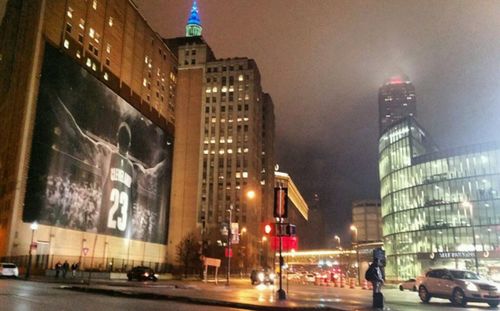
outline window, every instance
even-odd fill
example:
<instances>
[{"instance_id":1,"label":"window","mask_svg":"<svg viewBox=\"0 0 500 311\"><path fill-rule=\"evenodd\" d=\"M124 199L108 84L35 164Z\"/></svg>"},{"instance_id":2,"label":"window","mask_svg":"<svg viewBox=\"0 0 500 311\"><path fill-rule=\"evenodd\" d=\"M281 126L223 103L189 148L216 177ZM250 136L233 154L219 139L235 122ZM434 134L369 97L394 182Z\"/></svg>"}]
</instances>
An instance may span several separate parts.
<instances>
[{"instance_id":1,"label":"window","mask_svg":"<svg viewBox=\"0 0 500 311\"><path fill-rule=\"evenodd\" d=\"M109 73L105 72L103 78L104 76L104 80L108 81L109 79L108 74Z\"/></svg>"},{"instance_id":2,"label":"window","mask_svg":"<svg viewBox=\"0 0 500 311\"><path fill-rule=\"evenodd\" d=\"M108 42L106 45L106 52L109 53L110 53L111 49L111 46Z\"/></svg>"},{"instance_id":3,"label":"window","mask_svg":"<svg viewBox=\"0 0 500 311\"><path fill-rule=\"evenodd\" d=\"M66 39L65 38L63 46L67 49L69 48L69 41Z\"/></svg>"},{"instance_id":4,"label":"window","mask_svg":"<svg viewBox=\"0 0 500 311\"><path fill-rule=\"evenodd\" d=\"M83 30L85 27L85 20L81 18L80 19L79 27Z\"/></svg>"},{"instance_id":5,"label":"window","mask_svg":"<svg viewBox=\"0 0 500 311\"><path fill-rule=\"evenodd\" d=\"M106 58L105 63L107 66L110 66L110 59L108 58Z\"/></svg>"},{"instance_id":6,"label":"window","mask_svg":"<svg viewBox=\"0 0 500 311\"><path fill-rule=\"evenodd\" d=\"M69 23L67 23L66 26L66 32L71 33L72 29L72 25Z\"/></svg>"},{"instance_id":7,"label":"window","mask_svg":"<svg viewBox=\"0 0 500 311\"><path fill-rule=\"evenodd\" d=\"M70 7L68 7L67 14L68 17L71 18L73 17L73 9Z\"/></svg>"},{"instance_id":8,"label":"window","mask_svg":"<svg viewBox=\"0 0 500 311\"><path fill-rule=\"evenodd\" d=\"M111 28L113 25L113 17L110 16L108 19L108 24Z\"/></svg>"},{"instance_id":9,"label":"window","mask_svg":"<svg viewBox=\"0 0 500 311\"><path fill-rule=\"evenodd\" d=\"M97 8L97 0L93 0L92 7L95 11Z\"/></svg>"},{"instance_id":10,"label":"window","mask_svg":"<svg viewBox=\"0 0 500 311\"><path fill-rule=\"evenodd\" d=\"M238 77L238 81L243 81L243 75L240 74Z\"/></svg>"},{"instance_id":11,"label":"window","mask_svg":"<svg viewBox=\"0 0 500 311\"><path fill-rule=\"evenodd\" d=\"M78 41L83 44L83 35L81 34L79 34Z\"/></svg>"},{"instance_id":12,"label":"window","mask_svg":"<svg viewBox=\"0 0 500 311\"><path fill-rule=\"evenodd\" d=\"M91 27L89 30L89 36L92 38L96 37L95 36L95 30Z\"/></svg>"}]
</instances>

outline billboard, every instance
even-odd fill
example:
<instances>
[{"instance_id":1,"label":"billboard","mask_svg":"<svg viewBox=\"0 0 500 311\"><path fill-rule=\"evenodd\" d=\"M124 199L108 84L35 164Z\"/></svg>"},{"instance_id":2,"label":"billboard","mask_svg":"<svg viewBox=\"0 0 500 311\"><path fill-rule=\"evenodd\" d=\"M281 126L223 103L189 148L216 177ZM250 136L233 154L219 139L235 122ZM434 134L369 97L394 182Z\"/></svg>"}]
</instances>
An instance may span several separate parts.
<instances>
[{"instance_id":1,"label":"billboard","mask_svg":"<svg viewBox=\"0 0 500 311\"><path fill-rule=\"evenodd\" d=\"M25 222L37 221L42 224L151 242L165 244L167 239L173 139L168 133L157 126L82 67L50 45L46 45L38 97L32 148L23 216Z\"/></svg>"}]
</instances>

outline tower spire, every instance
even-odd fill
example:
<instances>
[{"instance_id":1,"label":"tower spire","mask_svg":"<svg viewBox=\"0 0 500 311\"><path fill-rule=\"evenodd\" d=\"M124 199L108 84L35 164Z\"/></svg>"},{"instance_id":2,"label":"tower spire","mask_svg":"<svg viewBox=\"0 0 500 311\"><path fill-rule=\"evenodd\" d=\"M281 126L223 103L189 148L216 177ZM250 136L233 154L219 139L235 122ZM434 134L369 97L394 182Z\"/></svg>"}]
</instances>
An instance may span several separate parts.
<instances>
[{"instance_id":1,"label":"tower spire","mask_svg":"<svg viewBox=\"0 0 500 311\"><path fill-rule=\"evenodd\" d=\"M186 26L186 37L199 36L201 36L202 30L201 21L200 19L196 0L194 0Z\"/></svg>"}]
</instances>

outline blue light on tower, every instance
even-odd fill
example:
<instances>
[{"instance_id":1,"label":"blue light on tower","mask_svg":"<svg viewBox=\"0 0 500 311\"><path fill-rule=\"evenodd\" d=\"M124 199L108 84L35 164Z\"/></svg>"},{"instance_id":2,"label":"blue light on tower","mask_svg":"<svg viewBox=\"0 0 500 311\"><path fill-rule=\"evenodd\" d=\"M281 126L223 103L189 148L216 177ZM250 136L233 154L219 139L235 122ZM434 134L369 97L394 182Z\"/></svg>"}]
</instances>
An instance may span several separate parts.
<instances>
[{"instance_id":1,"label":"blue light on tower","mask_svg":"<svg viewBox=\"0 0 500 311\"><path fill-rule=\"evenodd\" d=\"M199 15L197 4L196 0L194 0L186 26L186 37L201 36L202 30L201 21Z\"/></svg>"}]
</instances>

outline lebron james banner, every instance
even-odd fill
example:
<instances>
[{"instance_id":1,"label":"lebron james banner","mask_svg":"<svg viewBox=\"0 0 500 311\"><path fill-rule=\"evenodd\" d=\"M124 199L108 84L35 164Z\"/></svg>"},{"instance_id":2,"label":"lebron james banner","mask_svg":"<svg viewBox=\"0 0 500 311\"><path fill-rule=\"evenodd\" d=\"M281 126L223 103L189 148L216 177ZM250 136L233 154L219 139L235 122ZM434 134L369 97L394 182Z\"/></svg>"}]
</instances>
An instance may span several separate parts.
<instances>
[{"instance_id":1,"label":"lebron james banner","mask_svg":"<svg viewBox=\"0 0 500 311\"><path fill-rule=\"evenodd\" d=\"M68 57L47 44L41 76L23 220L27 222L36 221L42 224L151 242L165 244L167 235L172 155L172 137L159 127L154 124L115 93Z\"/></svg>"}]
</instances>

